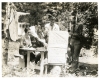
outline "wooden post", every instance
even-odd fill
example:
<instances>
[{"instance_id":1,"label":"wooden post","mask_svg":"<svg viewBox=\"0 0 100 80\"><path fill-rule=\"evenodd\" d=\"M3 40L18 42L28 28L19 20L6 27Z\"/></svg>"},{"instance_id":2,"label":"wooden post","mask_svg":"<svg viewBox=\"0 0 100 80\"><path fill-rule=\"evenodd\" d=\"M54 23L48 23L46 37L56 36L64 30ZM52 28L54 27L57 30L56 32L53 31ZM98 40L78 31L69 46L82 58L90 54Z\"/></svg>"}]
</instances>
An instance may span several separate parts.
<instances>
[{"instance_id":1,"label":"wooden post","mask_svg":"<svg viewBox=\"0 0 100 80\"><path fill-rule=\"evenodd\" d=\"M30 63L30 51L27 51L27 77L29 73Z\"/></svg>"},{"instance_id":2,"label":"wooden post","mask_svg":"<svg viewBox=\"0 0 100 80\"><path fill-rule=\"evenodd\" d=\"M25 61L24 54L23 56L22 54L23 58L19 57L19 67L21 68L25 68Z\"/></svg>"},{"instance_id":3,"label":"wooden post","mask_svg":"<svg viewBox=\"0 0 100 80\"><path fill-rule=\"evenodd\" d=\"M47 75L47 69L48 67L46 63L45 68L45 75Z\"/></svg>"},{"instance_id":4,"label":"wooden post","mask_svg":"<svg viewBox=\"0 0 100 80\"><path fill-rule=\"evenodd\" d=\"M40 73L41 77L43 75L44 65L44 53L45 52L41 51L41 62Z\"/></svg>"}]
</instances>

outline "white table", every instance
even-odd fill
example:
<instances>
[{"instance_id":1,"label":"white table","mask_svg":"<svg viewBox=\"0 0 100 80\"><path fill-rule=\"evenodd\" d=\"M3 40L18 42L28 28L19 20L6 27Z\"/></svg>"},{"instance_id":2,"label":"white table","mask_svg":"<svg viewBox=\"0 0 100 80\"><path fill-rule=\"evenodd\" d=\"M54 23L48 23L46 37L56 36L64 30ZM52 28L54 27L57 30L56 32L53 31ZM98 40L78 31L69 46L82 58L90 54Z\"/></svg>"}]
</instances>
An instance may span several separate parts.
<instances>
[{"instance_id":1,"label":"white table","mask_svg":"<svg viewBox=\"0 0 100 80\"><path fill-rule=\"evenodd\" d=\"M31 52L37 50L34 48L20 48L20 50L28 51L27 52L27 73L29 71L30 63L30 54Z\"/></svg>"},{"instance_id":2,"label":"white table","mask_svg":"<svg viewBox=\"0 0 100 80\"><path fill-rule=\"evenodd\" d=\"M30 52L35 51L36 51L40 52L41 56L40 71L40 75L42 76L43 75L44 65L44 52L47 50L43 47L38 47L40 48L20 48L20 50L24 50L27 51L27 71L29 71L30 61Z\"/></svg>"}]
</instances>

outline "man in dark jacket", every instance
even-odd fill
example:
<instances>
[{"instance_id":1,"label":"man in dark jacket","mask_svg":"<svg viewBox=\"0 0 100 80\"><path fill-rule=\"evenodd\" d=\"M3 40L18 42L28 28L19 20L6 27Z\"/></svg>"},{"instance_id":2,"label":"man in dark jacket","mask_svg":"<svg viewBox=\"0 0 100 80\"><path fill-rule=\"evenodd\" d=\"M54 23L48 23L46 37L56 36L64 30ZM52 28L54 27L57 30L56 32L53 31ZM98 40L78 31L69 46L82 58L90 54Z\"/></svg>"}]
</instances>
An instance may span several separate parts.
<instances>
[{"instance_id":1,"label":"man in dark jacket","mask_svg":"<svg viewBox=\"0 0 100 80\"><path fill-rule=\"evenodd\" d=\"M71 61L71 71L73 72L78 68L78 64L79 58L78 60L80 52L80 51L82 47L82 38L83 40L82 33L83 25L81 24L79 24L75 26L70 32L71 38L70 37L70 41L71 55L70 53L71 57L70 55Z\"/></svg>"}]
</instances>

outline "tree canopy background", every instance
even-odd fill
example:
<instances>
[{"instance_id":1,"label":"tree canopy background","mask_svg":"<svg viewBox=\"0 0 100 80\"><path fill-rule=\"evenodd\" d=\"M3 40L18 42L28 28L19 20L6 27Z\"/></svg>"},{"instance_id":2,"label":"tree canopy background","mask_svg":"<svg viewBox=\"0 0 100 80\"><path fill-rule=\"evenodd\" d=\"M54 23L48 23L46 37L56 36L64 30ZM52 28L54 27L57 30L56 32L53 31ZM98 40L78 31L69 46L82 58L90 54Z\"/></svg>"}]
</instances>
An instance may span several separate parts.
<instances>
[{"instance_id":1,"label":"tree canopy background","mask_svg":"<svg viewBox=\"0 0 100 80\"><path fill-rule=\"evenodd\" d=\"M30 13L30 15L22 16L20 16L19 21L20 22L27 22L31 24L29 25L37 25L39 21L41 25L41 27L44 27L44 25L46 22L47 20L48 22L48 15L52 14L56 17L56 19L57 23L59 19L63 21L64 23L65 29L66 27L66 22L68 21L67 18L70 14L68 13L72 12L71 15L72 16L74 16L75 18L76 14L78 14L78 18L77 23L80 22L81 19L81 23L89 30L87 32L89 36L88 37L86 40L88 41L86 41L87 43L85 44L89 45L88 48L91 44L92 46L93 32L93 28L97 28L98 30L98 3L96 2L14 2L14 4L16 7L18 12L26 12ZM5 17L4 14L5 16L5 10L6 2L2 2L2 19L6 18ZM73 21L72 24L75 25L75 20L73 17ZM54 12L56 14L53 14Z\"/></svg>"}]
</instances>

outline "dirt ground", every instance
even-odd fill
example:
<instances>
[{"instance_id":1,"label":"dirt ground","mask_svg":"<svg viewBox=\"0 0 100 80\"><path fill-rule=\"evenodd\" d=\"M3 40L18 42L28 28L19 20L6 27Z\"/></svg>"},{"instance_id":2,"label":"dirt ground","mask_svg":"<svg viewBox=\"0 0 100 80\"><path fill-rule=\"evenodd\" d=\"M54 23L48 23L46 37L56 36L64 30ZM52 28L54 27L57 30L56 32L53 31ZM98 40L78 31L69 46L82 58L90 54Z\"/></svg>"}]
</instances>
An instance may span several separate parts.
<instances>
[{"instance_id":1,"label":"dirt ground","mask_svg":"<svg viewBox=\"0 0 100 80\"><path fill-rule=\"evenodd\" d=\"M81 56L79 58L79 69L78 71L74 73L70 73L67 69L68 66L66 66L66 70L65 70L62 72L60 67L56 67L50 70L48 70L48 74L46 76L45 74L42 76L51 77L53 76L54 78L55 76L60 77L98 77L98 58L97 54L95 57L92 49L86 50L87 49L82 49L81 52ZM8 66L3 66L2 71L2 77L28 77L26 76L31 77L38 77L40 76L39 72L40 74L40 68L39 70L40 66L38 62L38 65L34 65L34 63L29 64L31 65L31 66L29 70L29 73L27 73L27 69L26 68L20 69L19 66L19 58L15 58L14 55L15 54L19 53L19 48L18 50L19 44L18 42L11 42L9 43L8 58Z\"/></svg>"}]
</instances>

